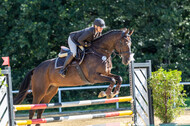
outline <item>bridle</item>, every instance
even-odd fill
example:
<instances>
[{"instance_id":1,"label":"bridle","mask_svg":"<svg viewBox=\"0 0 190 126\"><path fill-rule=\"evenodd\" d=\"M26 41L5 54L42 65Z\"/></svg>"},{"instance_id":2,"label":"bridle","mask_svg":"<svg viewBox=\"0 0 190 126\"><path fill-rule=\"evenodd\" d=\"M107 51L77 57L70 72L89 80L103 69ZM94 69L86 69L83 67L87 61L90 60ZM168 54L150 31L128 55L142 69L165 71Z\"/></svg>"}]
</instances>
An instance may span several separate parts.
<instances>
[{"instance_id":1,"label":"bridle","mask_svg":"<svg viewBox=\"0 0 190 126\"><path fill-rule=\"evenodd\" d=\"M100 50L105 54L108 54L106 55L110 54L114 53L114 54L119 56L120 58L122 55L123 54L128 53L130 56L131 52L129 44L127 45L129 49L129 51L123 51L122 45L123 46L125 46L123 42L122 41L123 37L125 37L125 35L126 37L125 32L123 32L119 41L120 43L118 55L115 51L109 51L104 49L98 48ZM93 49L89 52L86 52L86 54L90 53L99 56L97 57L102 57L103 55L99 53L95 50L92 48ZM129 36L131 35L127 34L127 37L131 37Z\"/></svg>"},{"instance_id":2,"label":"bridle","mask_svg":"<svg viewBox=\"0 0 190 126\"><path fill-rule=\"evenodd\" d=\"M120 42L120 44L119 49L120 47L118 54L116 52L115 54L121 57L122 54L128 53L130 55L131 54L131 50L130 49L129 44L127 45L129 49L129 51L123 51L122 45L123 46L125 46L123 42L122 43L122 38L125 37L125 33L123 32L119 42ZM129 37L131 36L127 34L127 37Z\"/></svg>"}]
</instances>

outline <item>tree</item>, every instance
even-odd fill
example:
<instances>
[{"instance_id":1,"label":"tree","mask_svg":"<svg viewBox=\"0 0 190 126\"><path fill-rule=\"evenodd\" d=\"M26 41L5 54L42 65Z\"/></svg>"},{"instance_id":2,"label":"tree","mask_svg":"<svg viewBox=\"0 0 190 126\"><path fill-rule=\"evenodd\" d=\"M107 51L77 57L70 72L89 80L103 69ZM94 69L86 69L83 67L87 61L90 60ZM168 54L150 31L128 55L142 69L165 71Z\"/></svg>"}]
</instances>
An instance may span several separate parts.
<instances>
[{"instance_id":1,"label":"tree","mask_svg":"<svg viewBox=\"0 0 190 126\"><path fill-rule=\"evenodd\" d=\"M38 0L2 0L0 3L0 49L1 47L0 53L2 56L6 55L10 56L10 59L13 72L13 79L14 89L18 89L19 84L29 70L35 67L41 62L48 59L57 57L61 45L67 46L67 40L69 33L92 25L93 20L98 17L105 19L107 27L108 28L103 31L106 32L112 29L118 29L126 27L132 29L136 29L132 37L132 50L135 54L136 62L143 62L146 60L152 60L153 66L153 70L157 70L161 66L167 69L171 69L175 68L181 70L183 73L182 77L183 81L189 81L188 77L190 73L189 52L190 45L189 38L189 19L190 21L189 12L189 4L188 0L178 1L180 0L169 0L165 1L159 0L135 0L131 1L121 0L90 0L92 1L85 0L81 1L69 0L56 1ZM112 72L124 76L124 83L128 83L128 75L126 67L122 64L118 56L113 61L114 67Z\"/></svg>"}]
</instances>

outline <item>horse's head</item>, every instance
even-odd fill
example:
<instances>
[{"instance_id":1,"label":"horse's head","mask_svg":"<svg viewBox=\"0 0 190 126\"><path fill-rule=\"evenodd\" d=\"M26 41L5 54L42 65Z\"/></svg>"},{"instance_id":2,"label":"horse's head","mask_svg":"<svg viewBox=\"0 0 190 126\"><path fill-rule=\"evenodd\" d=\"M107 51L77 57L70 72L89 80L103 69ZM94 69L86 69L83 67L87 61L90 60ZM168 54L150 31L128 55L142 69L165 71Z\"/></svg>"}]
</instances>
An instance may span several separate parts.
<instances>
[{"instance_id":1,"label":"horse's head","mask_svg":"<svg viewBox=\"0 0 190 126\"><path fill-rule=\"evenodd\" d=\"M122 62L124 65L128 65L130 63L131 47L131 43L132 45L131 41L131 37L130 37L133 33L134 30L129 32L128 28L127 30L123 31L123 33L122 33L120 38L119 41L116 42L115 49L119 54L122 58Z\"/></svg>"}]
</instances>

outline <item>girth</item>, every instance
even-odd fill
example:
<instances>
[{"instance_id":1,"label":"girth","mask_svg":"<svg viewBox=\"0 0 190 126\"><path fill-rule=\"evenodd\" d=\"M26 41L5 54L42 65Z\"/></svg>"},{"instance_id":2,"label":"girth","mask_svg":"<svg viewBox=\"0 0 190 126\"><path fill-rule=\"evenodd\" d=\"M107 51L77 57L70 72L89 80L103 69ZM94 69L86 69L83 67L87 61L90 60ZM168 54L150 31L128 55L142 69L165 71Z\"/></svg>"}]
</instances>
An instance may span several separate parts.
<instances>
[{"instance_id":1,"label":"girth","mask_svg":"<svg viewBox=\"0 0 190 126\"><path fill-rule=\"evenodd\" d=\"M75 66L78 72L81 79L82 80L86 83L84 84L88 84L92 85L94 83L92 83L85 77L84 73L81 68L79 64L77 63L76 62Z\"/></svg>"}]
</instances>

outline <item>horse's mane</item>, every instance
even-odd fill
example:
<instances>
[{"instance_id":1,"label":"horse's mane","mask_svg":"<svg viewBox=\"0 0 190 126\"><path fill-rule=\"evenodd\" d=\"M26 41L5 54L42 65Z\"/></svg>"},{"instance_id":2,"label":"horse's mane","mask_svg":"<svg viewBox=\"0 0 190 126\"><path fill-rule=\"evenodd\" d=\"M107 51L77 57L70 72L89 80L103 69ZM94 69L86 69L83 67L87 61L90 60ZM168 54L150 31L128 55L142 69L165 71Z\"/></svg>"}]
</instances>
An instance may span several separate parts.
<instances>
[{"instance_id":1,"label":"horse's mane","mask_svg":"<svg viewBox=\"0 0 190 126\"><path fill-rule=\"evenodd\" d=\"M103 38L107 37L107 35L117 32L122 32L124 30L111 30L105 33L99 37L93 40L92 42L95 42L100 40L101 39L105 39Z\"/></svg>"}]
</instances>

